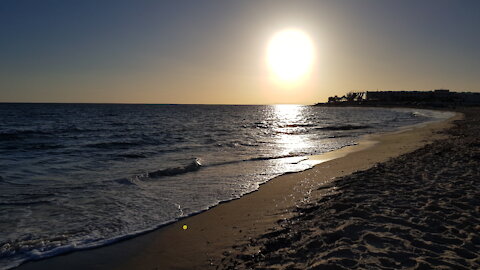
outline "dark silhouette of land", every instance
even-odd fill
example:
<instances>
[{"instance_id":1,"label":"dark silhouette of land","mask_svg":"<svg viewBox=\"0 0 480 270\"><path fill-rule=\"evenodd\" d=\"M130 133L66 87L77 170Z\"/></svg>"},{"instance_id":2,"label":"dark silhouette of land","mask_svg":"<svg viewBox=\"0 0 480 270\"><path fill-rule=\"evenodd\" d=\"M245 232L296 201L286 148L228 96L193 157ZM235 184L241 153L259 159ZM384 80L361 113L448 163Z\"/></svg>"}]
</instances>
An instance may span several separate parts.
<instances>
[{"instance_id":1,"label":"dark silhouette of land","mask_svg":"<svg viewBox=\"0 0 480 270\"><path fill-rule=\"evenodd\" d=\"M473 106L480 105L480 93L466 92L455 92L445 89L438 89L431 91L376 91L354 92L350 92L340 97L337 96L329 97L327 103L317 103L316 106L381 106L432 107L444 107Z\"/></svg>"}]
</instances>

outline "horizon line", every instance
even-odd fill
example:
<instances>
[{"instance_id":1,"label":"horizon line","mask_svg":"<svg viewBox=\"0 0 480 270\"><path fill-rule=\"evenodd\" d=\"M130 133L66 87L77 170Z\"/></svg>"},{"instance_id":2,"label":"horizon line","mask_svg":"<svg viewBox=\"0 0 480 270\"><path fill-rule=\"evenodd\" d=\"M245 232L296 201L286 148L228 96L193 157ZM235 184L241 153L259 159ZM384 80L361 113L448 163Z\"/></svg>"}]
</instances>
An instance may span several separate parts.
<instances>
[{"instance_id":1,"label":"horizon line","mask_svg":"<svg viewBox=\"0 0 480 270\"><path fill-rule=\"evenodd\" d=\"M288 103L282 103L260 104L245 104L223 103L139 103L117 102L34 102L25 102L11 101L13 102L7 101L0 101L0 104L81 104L104 105L200 105L213 106L211 105L226 106L230 105L233 106L257 106L280 105L302 105L306 106L310 105L314 105L315 103L310 104Z\"/></svg>"}]
</instances>

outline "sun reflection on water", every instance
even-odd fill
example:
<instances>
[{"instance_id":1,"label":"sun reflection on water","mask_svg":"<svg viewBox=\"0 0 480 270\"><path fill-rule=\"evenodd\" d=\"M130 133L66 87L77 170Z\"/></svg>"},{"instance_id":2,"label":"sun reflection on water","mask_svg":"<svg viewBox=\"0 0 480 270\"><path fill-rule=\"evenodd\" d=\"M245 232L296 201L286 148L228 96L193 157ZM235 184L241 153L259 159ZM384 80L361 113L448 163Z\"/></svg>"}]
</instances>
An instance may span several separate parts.
<instances>
[{"instance_id":1,"label":"sun reflection on water","mask_svg":"<svg viewBox=\"0 0 480 270\"><path fill-rule=\"evenodd\" d=\"M283 105L275 105L274 108L275 115L276 115L279 121L287 121L292 122L296 121L300 118L304 106L300 105L281 104Z\"/></svg>"},{"instance_id":2,"label":"sun reflection on water","mask_svg":"<svg viewBox=\"0 0 480 270\"><path fill-rule=\"evenodd\" d=\"M274 113L277 121L275 130L276 134L276 139L281 151L280 155L298 155L304 152L303 149L308 149L313 146L308 137L302 133L308 123L304 111L306 106L298 105L276 105L274 108Z\"/></svg>"}]
</instances>

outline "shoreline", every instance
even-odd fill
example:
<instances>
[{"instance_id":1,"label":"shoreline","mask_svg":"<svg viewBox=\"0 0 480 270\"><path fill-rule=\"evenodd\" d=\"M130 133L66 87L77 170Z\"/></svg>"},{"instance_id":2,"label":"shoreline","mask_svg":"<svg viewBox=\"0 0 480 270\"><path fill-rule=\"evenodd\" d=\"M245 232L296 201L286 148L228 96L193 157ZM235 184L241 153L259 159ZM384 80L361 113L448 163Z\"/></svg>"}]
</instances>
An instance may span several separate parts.
<instances>
[{"instance_id":1,"label":"shoreline","mask_svg":"<svg viewBox=\"0 0 480 270\"><path fill-rule=\"evenodd\" d=\"M429 122L419 127L386 133L369 135L359 141L357 145L346 147L311 158L317 161L321 159L321 163L305 171L278 176L261 185L259 189L240 198L222 203L206 211L201 212L142 235L110 245L88 250L77 251L63 255L25 263L14 269L61 269L65 268L76 269L131 269L135 268L146 269L202 269L220 265L220 260L231 247L247 242L251 239L279 227L277 220L284 220L293 216L295 207L328 194L329 190L317 191L318 187L330 182L335 178L347 175L357 171L367 169L378 163L386 161L391 158L415 150L428 143L443 136L437 132L449 127L453 121L458 119L462 116L458 112L454 117L440 122ZM182 229L183 224L188 226L187 230Z\"/></svg>"},{"instance_id":2,"label":"shoreline","mask_svg":"<svg viewBox=\"0 0 480 270\"><path fill-rule=\"evenodd\" d=\"M396 157L367 169L337 178L319 190L333 190L330 194L295 209L295 216L282 222L278 229L255 238L247 244L232 248L231 253L224 256L220 269L393 269L480 269L480 190L477 185L480 174L480 140L477 135L480 131L480 108L461 108L464 118L443 132L446 136L414 151Z\"/></svg>"}]
</instances>

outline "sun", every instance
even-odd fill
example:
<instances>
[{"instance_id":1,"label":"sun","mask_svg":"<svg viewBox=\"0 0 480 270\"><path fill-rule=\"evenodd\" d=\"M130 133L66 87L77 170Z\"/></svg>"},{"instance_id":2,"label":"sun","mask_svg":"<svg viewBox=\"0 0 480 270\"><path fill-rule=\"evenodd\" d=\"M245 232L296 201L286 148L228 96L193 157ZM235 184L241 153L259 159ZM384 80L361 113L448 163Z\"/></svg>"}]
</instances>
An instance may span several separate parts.
<instances>
[{"instance_id":1,"label":"sun","mask_svg":"<svg viewBox=\"0 0 480 270\"><path fill-rule=\"evenodd\" d=\"M292 82L297 81L309 73L313 64L315 55L313 42L305 32L295 29L287 29L278 32L272 37L268 44L267 51L267 63L271 72L273 73L278 80L285 82Z\"/></svg>"}]
</instances>

